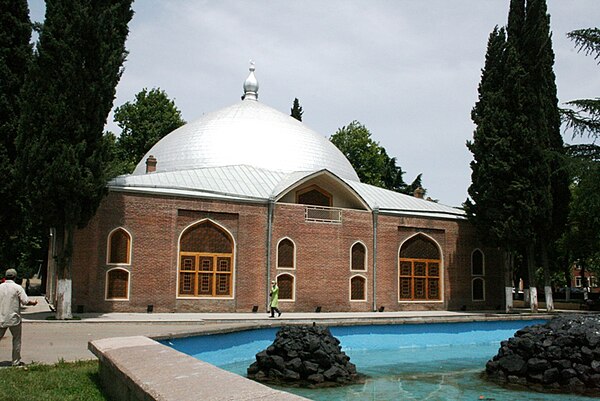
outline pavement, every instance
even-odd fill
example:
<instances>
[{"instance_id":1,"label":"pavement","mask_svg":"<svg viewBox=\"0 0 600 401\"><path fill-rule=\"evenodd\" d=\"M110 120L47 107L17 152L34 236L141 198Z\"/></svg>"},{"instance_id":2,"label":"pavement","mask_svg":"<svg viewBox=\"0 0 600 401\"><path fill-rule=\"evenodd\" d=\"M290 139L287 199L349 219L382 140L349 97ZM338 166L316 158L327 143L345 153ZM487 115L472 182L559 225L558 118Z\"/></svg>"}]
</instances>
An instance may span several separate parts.
<instances>
[{"instance_id":1,"label":"pavement","mask_svg":"<svg viewBox=\"0 0 600 401\"><path fill-rule=\"evenodd\" d=\"M311 324L313 323L342 325L384 323L416 323L535 318L546 318L551 315L538 314L533 315L524 310L517 314L506 314L494 312L416 311L394 312L298 313L283 313L281 317L272 319L265 313L93 313L75 314L79 319L66 321L48 320L54 315L44 297L29 297L38 300L38 305L23 308L22 360L27 364L32 363L54 364L61 360L68 361L95 359L94 355L88 350L88 341L112 337L145 336L157 339L187 336L206 333L224 332L250 328L280 326L286 324ZM8 331L0 343L0 366L10 366L12 346L10 332Z\"/></svg>"}]
</instances>

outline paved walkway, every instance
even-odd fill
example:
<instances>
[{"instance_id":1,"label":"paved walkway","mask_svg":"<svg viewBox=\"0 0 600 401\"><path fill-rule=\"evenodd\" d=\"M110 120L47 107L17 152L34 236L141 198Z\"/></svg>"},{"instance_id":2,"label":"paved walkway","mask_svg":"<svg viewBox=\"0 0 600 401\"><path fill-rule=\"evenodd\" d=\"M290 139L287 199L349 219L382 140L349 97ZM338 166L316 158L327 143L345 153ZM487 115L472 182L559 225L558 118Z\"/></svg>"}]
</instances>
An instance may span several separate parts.
<instances>
[{"instance_id":1,"label":"paved walkway","mask_svg":"<svg viewBox=\"0 0 600 401\"><path fill-rule=\"evenodd\" d=\"M459 312L446 311L339 313L284 313L280 318L270 319L266 313L128 313L77 314L82 320L62 321L46 320L54 315L43 297L33 297L39 301L37 306L24 308L23 313L24 320L23 333L22 358L25 363L36 362L50 364L63 360L68 361L95 359L94 355L88 350L88 341L102 338L140 335L157 338L174 337L205 332L220 332L242 327L278 326L287 323L354 324L358 322L368 323L377 322L398 322L460 321L478 319L515 319L522 318L528 314L510 315L491 313ZM0 343L0 366L5 366L9 364L11 352L11 337L8 331ZM540 319L544 315L535 315Z\"/></svg>"}]
</instances>

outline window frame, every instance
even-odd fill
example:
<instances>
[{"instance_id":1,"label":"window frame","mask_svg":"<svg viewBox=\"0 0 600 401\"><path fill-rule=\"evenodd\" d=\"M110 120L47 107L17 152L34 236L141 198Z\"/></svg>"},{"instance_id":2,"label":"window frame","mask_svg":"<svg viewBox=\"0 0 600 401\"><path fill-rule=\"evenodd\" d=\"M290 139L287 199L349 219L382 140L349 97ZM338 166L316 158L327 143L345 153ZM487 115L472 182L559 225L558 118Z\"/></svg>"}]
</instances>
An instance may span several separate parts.
<instances>
[{"instance_id":1,"label":"window frame","mask_svg":"<svg viewBox=\"0 0 600 401\"><path fill-rule=\"evenodd\" d=\"M367 302L368 300L368 289L368 280L366 276L361 274L355 274L350 277L349 282L349 301L352 302ZM355 279L362 279L364 284L363 291L363 298L361 299L353 299L352 296L352 281Z\"/></svg>"},{"instance_id":2,"label":"window frame","mask_svg":"<svg viewBox=\"0 0 600 401\"><path fill-rule=\"evenodd\" d=\"M350 271L353 272L367 272L368 270L368 250L367 246L361 241L359 240L354 242L351 246L349 251L350 253ZM360 245L363 247L364 251L364 269L353 269L353 250L356 245Z\"/></svg>"},{"instance_id":3,"label":"window frame","mask_svg":"<svg viewBox=\"0 0 600 401\"><path fill-rule=\"evenodd\" d=\"M441 247L435 239L423 233L419 232L406 238L400 245L397 251L397 289L397 302L406 304L429 303L445 303L444 262L444 255ZM412 287L411 291L414 297L414 274L413 261L422 261L438 263L439 272L439 276L431 276L431 278L437 278L439 282L438 286L439 298L437 299L423 299L413 298L411 299L401 298L401 293L400 289L401 283L401 278L407 276L401 276L401 263L404 261L411 261L411 267ZM424 238L423 240L431 242L437 250L439 258L437 259L411 258L401 258L400 255L405 244L418 237ZM429 275L424 276L424 278L428 279ZM428 263L426 267L428 274ZM420 278L423 276L415 276Z\"/></svg>"},{"instance_id":4,"label":"window frame","mask_svg":"<svg viewBox=\"0 0 600 401\"><path fill-rule=\"evenodd\" d=\"M285 272L277 275L275 279L276 279L277 284L279 287L279 278L283 276L288 276L292 278L292 298L289 298L285 299L281 298L281 291L280 294L279 301L282 302L295 302L296 298L296 279L295 275L290 273Z\"/></svg>"},{"instance_id":5,"label":"window frame","mask_svg":"<svg viewBox=\"0 0 600 401\"><path fill-rule=\"evenodd\" d=\"M296 250L297 248L295 242L290 238L286 236L287 237L283 237L277 242L276 249L276 269L281 270L286 270L290 271L292 270L296 270ZM286 240L290 241L293 247L292 251L293 253L292 257L293 261L292 260L293 266L291 267L280 267L279 264L279 249L281 242L285 241Z\"/></svg>"},{"instance_id":6,"label":"window frame","mask_svg":"<svg viewBox=\"0 0 600 401\"><path fill-rule=\"evenodd\" d=\"M132 235L128 230L121 226L119 226L110 231L107 236L106 257L106 265L111 266L130 266L132 258ZM113 235L120 231L124 232L127 236L127 242L128 240L127 249L127 262L112 262L110 258L111 254L112 246L112 239Z\"/></svg>"},{"instance_id":7,"label":"window frame","mask_svg":"<svg viewBox=\"0 0 600 401\"><path fill-rule=\"evenodd\" d=\"M177 260L175 296L177 300L230 300L235 299L236 289L235 283L236 277L236 257L237 245L233 236L227 228L211 219L203 219L194 222L183 228L179 235L177 246ZM198 256L214 256L216 261L220 257L230 258L230 294L225 296L215 296L197 295L198 281L198 275L200 264L198 263L194 271L196 274L196 279L194 295L182 295L180 292L180 276L182 272L186 272L186 270L181 271L181 267L182 254L193 254ZM204 252L181 252L181 242L184 235L191 229L206 222L210 223L216 228L224 233L231 243L232 253ZM213 278L214 276L219 263L213 263ZM220 275L224 272L218 272Z\"/></svg>"},{"instance_id":8,"label":"window frame","mask_svg":"<svg viewBox=\"0 0 600 401\"><path fill-rule=\"evenodd\" d=\"M315 184L313 184L306 187L300 189L296 191L295 196L295 200L297 204L316 206L327 207L333 207L333 198L332 194ZM328 205L319 205L300 203L300 196L304 194L313 191L311 190L315 190L321 193L324 197L328 199Z\"/></svg>"},{"instance_id":9,"label":"window frame","mask_svg":"<svg viewBox=\"0 0 600 401\"><path fill-rule=\"evenodd\" d=\"M471 275L474 276L480 277L485 276L485 253L479 248L475 248L471 253ZM481 268L482 272L477 274L474 273L474 256L478 251L481 255Z\"/></svg>"},{"instance_id":10,"label":"window frame","mask_svg":"<svg viewBox=\"0 0 600 401\"><path fill-rule=\"evenodd\" d=\"M484 277L480 276L474 276L471 281L471 289L472 301L475 302L483 302L486 300L485 279ZM475 299L475 289L474 285L475 281L480 281L482 286L482 298L480 299Z\"/></svg>"},{"instance_id":11,"label":"window frame","mask_svg":"<svg viewBox=\"0 0 600 401\"><path fill-rule=\"evenodd\" d=\"M123 267L114 267L109 269L105 273L105 288L104 295L105 301L115 302L124 301L130 301L131 279L131 272ZM121 271L127 273L126 298L108 298L109 292L109 277L110 273L116 271Z\"/></svg>"}]
</instances>

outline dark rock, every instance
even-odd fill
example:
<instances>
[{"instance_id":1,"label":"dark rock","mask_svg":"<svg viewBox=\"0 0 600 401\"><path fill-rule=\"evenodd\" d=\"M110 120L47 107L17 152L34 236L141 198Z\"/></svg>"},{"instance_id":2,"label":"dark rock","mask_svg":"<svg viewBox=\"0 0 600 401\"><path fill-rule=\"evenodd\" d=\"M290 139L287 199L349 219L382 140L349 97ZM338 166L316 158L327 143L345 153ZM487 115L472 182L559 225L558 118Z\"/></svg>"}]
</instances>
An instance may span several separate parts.
<instances>
[{"instance_id":1,"label":"dark rock","mask_svg":"<svg viewBox=\"0 0 600 401\"><path fill-rule=\"evenodd\" d=\"M358 374L355 365L350 362L350 358L342 351L339 340L332 336L328 328L317 326L285 326L279 330L273 343L264 350L256 354L256 362L250 365L247 370L248 377L258 381L284 385L304 386L309 387L336 386L360 382L365 378Z\"/></svg>"},{"instance_id":2,"label":"dark rock","mask_svg":"<svg viewBox=\"0 0 600 401\"><path fill-rule=\"evenodd\" d=\"M500 383L506 383L524 386L537 391L556 391L570 393L588 394L598 396L600 385L600 319L594 315L564 315L555 318L545 324L530 326L517 331L514 336L502 342L497 354L486 363L485 374L490 380Z\"/></svg>"},{"instance_id":3,"label":"dark rock","mask_svg":"<svg viewBox=\"0 0 600 401\"><path fill-rule=\"evenodd\" d=\"M522 375L526 372L527 368L526 362L521 356L517 355L509 355L499 361L499 365L503 370L509 374L517 374Z\"/></svg>"},{"instance_id":4,"label":"dark rock","mask_svg":"<svg viewBox=\"0 0 600 401\"><path fill-rule=\"evenodd\" d=\"M544 370L542 381L544 384L548 384L557 382L558 381L560 377L560 373L558 369L556 368L551 368L545 371Z\"/></svg>"},{"instance_id":5,"label":"dark rock","mask_svg":"<svg viewBox=\"0 0 600 401\"><path fill-rule=\"evenodd\" d=\"M537 372L544 371L550 368L550 364L549 363L546 359L541 359L537 358L533 357L535 358L531 358L527 361L527 368L530 370Z\"/></svg>"}]
</instances>

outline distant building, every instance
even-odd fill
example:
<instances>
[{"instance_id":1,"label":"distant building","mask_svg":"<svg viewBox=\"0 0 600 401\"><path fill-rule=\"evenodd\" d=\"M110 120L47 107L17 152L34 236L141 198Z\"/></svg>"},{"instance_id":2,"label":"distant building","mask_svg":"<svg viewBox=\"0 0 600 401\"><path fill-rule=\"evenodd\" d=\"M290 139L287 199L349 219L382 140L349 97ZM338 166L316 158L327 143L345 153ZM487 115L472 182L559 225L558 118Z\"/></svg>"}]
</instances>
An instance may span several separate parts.
<instances>
[{"instance_id":1,"label":"distant building","mask_svg":"<svg viewBox=\"0 0 600 401\"><path fill-rule=\"evenodd\" d=\"M462 210L361 183L350 163L328 139L306 127L302 122L258 102L258 84L251 66L242 101L183 126L160 140L137 166L132 175L120 176L108 183L109 191L89 225L75 234L73 262L73 306L75 311L166 312L234 312L265 311L271 280L278 280L280 306L283 311L336 311L486 309L501 307L504 301L504 287L500 256L481 245ZM52 300L56 295L56 278L51 264L47 292ZM429 163L427 145L423 144L423 163Z\"/></svg>"}]
</instances>

